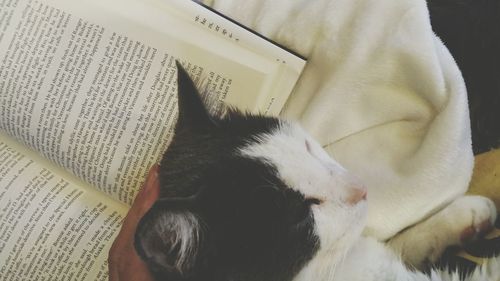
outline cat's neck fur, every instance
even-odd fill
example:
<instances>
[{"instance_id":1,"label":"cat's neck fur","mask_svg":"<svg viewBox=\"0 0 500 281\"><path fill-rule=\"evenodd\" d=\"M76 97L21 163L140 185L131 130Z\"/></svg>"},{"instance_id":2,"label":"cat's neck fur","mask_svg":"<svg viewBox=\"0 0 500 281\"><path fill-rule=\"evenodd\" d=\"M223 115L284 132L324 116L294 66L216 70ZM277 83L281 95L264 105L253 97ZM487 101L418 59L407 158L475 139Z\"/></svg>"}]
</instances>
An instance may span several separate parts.
<instances>
[{"instance_id":1,"label":"cat's neck fur","mask_svg":"<svg viewBox=\"0 0 500 281\"><path fill-rule=\"evenodd\" d=\"M332 255L326 255L313 259L293 281L308 281L312 280L319 281L426 281L482 281L486 280L491 281L500 281L500 257L493 258L487 263L481 267L479 267L470 275L464 278L457 272L451 272L446 269L444 271L436 270L432 271L428 274L408 268L398 256L384 244L370 237L360 237L353 247L348 250L344 256Z\"/></svg>"}]
</instances>

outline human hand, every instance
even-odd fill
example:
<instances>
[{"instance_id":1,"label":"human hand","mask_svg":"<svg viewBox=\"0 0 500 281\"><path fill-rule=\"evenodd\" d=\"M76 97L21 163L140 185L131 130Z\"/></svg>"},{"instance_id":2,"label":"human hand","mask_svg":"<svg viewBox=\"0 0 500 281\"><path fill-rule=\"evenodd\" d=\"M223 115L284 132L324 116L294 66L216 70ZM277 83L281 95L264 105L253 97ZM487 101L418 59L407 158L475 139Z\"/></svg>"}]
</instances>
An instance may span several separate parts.
<instances>
[{"instance_id":1,"label":"human hand","mask_svg":"<svg viewBox=\"0 0 500 281\"><path fill-rule=\"evenodd\" d=\"M122 227L119 233L110 249L108 258L109 278L110 281L153 281L154 279L151 274L146 265L140 258L137 253L134 246L134 238L137 225L139 221L155 202L159 195L159 186L157 174L158 172L158 166L154 165L150 170L146 181L141 190L137 195L132 206L124 220Z\"/></svg>"}]
</instances>

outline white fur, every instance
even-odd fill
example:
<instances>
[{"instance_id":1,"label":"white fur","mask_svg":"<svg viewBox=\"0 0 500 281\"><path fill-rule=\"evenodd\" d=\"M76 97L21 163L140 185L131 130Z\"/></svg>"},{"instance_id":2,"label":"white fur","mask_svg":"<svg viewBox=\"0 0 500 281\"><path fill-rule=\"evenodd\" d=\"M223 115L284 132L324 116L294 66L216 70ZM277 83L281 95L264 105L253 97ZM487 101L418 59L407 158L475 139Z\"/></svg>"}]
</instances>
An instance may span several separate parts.
<instances>
[{"instance_id":1,"label":"white fur","mask_svg":"<svg viewBox=\"0 0 500 281\"><path fill-rule=\"evenodd\" d=\"M470 228L477 233L481 232L486 222L493 226L496 216L496 209L494 203L490 200L484 197L478 196L463 196L454 201L449 205L426 220L406 230L392 238L388 243L391 248L400 255L405 262L417 268L421 268L426 261L435 262L439 259L444 250L451 245L458 245L462 243L461 236L465 229Z\"/></svg>"},{"instance_id":2,"label":"white fur","mask_svg":"<svg viewBox=\"0 0 500 281\"><path fill-rule=\"evenodd\" d=\"M400 259L387 247L383 244L371 238L365 238L360 238L341 264L337 266L337 270L334 278L326 279L310 279L306 278L300 279L294 279L294 281L304 281L308 280L327 281L343 281L347 280L352 281L387 281L391 280L400 281L457 281L461 280L457 273L449 273L445 271L433 271L430 275L426 275L420 272L408 269ZM489 263L478 269L470 277L464 280L471 281L500 281L500 258L489 260Z\"/></svg>"},{"instance_id":3,"label":"white fur","mask_svg":"<svg viewBox=\"0 0 500 281\"><path fill-rule=\"evenodd\" d=\"M196 252L199 246L200 238L199 232L200 228L198 220L194 214L185 212L185 213L178 214L176 219L171 222L177 225L170 227L177 230L177 234L172 236L173 241L171 249L176 249L178 244L179 246L178 258L176 260L175 266L179 272L183 273L185 269L191 267L189 266L194 266L194 262L193 257L196 257ZM163 222L161 222L160 225L168 225Z\"/></svg>"},{"instance_id":4,"label":"white fur","mask_svg":"<svg viewBox=\"0 0 500 281\"><path fill-rule=\"evenodd\" d=\"M364 185L326 153L316 141L299 126L291 123L282 122L280 128L271 134L260 135L260 144L253 144L244 148L240 152L244 155L250 157L259 158L274 165L277 169L281 178L293 189L303 193L307 197L313 197L322 200L335 201L336 205L344 203L349 199L352 189L365 189Z\"/></svg>"},{"instance_id":5,"label":"white fur","mask_svg":"<svg viewBox=\"0 0 500 281\"><path fill-rule=\"evenodd\" d=\"M195 265L195 259L200 242L200 233L202 230L198 219L194 214L187 212L172 212L163 214L154 225L154 227L149 234L153 233L157 233L159 238L163 240L163 244L168 245L170 249L177 251L175 254L176 255L175 264L171 265L165 263L167 254L157 249L149 249L150 245L142 245L146 252L153 256L149 257L168 268L172 266L180 273L188 272L191 267ZM150 246L154 247L155 243Z\"/></svg>"},{"instance_id":6,"label":"white fur","mask_svg":"<svg viewBox=\"0 0 500 281\"><path fill-rule=\"evenodd\" d=\"M299 126L284 121L277 130L268 134L261 135L257 144L252 144L240 150L242 155L263 160L275 166L281 179L289 186L309 197L320 199L323 203L312 207L315 221L316 233L320 239L320 249L313 259L299 272L293 281L383 281L387 280L430 281L460 281L458 274L436 271L428 275L409 269L404 262L418 267L427 259L433 261L439 257L447 246L460 243L460 237L463 231L469 227L478 230L485 221L494 222L496 214L494 204L488 199L477 196L463 196L433 216L394 237L387 245L374 239L361 236L365 221L367 206L365 199L351 205L348 199L353 190L364 187L358 180L334 160ZM500 257L475 271L468 281L500 281Z\"/></svg>"}]
</instances>

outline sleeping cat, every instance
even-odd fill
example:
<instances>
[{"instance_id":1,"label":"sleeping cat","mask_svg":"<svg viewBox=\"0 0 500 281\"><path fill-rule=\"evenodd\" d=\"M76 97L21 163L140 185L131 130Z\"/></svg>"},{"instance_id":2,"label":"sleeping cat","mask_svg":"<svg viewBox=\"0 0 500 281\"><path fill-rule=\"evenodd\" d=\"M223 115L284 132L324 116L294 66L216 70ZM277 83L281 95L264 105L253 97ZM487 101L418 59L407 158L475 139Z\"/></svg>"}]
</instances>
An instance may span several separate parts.
<instances>
[{"instance_id":1,"label":"sleeping cat","mask_svg":"<svg viewBox=\"0 0 500 281\"><path fill-rule=\"evenodd\" d=\"M159 176L161 190L159 199L141 221L136 232L136 249L158 280L175 281L301 281L462 280L439 270L426 274L413 270L435 261L447 246L460 243L465 238L482 231L494 222L496 211L493 203L486 198L469 196L461 197L433 216L396 236L385 244L362 235L368 202L366 187L356 178L335 161L297 124L275 118L242 113L230 108L222 118L209 113L187 73L178 65L179 113L175 136L160 163ZM464 280L485 280L500 281L500 258L496 258Z\"/></svg>"}]
</instances>

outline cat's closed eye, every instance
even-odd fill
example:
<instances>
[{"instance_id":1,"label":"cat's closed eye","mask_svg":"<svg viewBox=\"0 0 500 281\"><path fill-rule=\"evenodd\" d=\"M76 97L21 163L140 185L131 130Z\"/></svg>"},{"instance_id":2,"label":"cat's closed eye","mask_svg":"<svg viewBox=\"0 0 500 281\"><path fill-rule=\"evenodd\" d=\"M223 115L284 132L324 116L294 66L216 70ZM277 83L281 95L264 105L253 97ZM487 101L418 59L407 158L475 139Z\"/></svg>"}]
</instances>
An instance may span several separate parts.
<instances>
[{"instance_id":1,"label":"cat's closed eye","mask_svg":"<svg viewBox=\"0 0 500 281\"><path fill-rule=\"evenodd\" d=\"M323 200L316 198L306 198L305 201L306 204L310 206L311 205L321 205L323 202Z\"/></svg>"}]
</instances>

